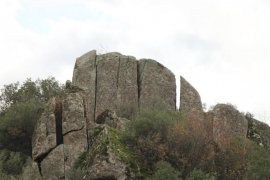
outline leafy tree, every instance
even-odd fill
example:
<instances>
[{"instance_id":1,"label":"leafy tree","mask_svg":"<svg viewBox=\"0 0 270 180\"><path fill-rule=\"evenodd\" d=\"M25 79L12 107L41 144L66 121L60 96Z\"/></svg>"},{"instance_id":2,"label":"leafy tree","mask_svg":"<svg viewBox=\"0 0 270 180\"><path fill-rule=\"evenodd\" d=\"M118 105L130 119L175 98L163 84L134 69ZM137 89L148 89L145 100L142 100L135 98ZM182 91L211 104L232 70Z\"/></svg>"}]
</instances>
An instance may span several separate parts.
<instances>
[{"instance_id":1,"label":"leafy tree","mask_svg":"<svg viewBox=\"0 0 270 180\"><path fill-rule=\"evenodd\" d=\"M39 117L43 110L44 106L49 99L54 96L61 95L63 92L63 86L58 83L53 76L43 80L39 80L33 81L31 79L27 79L26 81L21 84L19 82L6 85L0 90L0 149L7 149L10 151L14 151L15 154L10 153L8 156L10 158L7 160L0 160L6 163L2 164L2 172L13 174L17 174L21 172L21 167L25 162L22 155L31 155L32 148L31 146L32 136L36 121ZM11 171L11 166L13 168Z\"/></svg>"},{"instance_id":2,"label":"leafy tree","mask_svg":"<svg viewBox=\"0 0 270 180\"><path fill-rule=\"evenodd\" d=\"M22 103L22 102L14 104L9 108L6 110L5 115L0 118L0 141L2 146L10 150L15 151L19 151L30 155L31 153L31 143L32 135L34 128L36 120L39 118L40 112L43 106L42 103L38 102L31 100L33 101Z\"/></svg>"}]
</instances>

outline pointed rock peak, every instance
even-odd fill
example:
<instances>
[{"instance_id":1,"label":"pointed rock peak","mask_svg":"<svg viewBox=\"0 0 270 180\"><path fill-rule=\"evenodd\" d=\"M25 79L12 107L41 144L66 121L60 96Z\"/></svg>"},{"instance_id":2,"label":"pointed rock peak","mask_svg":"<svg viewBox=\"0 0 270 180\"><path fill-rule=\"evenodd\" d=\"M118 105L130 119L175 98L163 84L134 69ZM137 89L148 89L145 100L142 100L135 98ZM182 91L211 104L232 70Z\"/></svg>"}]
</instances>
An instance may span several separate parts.
<instances>
[{"instance_id":1,"label":"pointed rock peak","mask_svg":"<svg viewBox=\"0 0 270 180\"><path fill-rule=\"evenodd\" d=\"M186 80L181 76L180 77L181 84L180 93L180 111L188 114L194 112L201 113L203 112L201 100L200 96L196 89Z\"/></svg>"}]
</instances>

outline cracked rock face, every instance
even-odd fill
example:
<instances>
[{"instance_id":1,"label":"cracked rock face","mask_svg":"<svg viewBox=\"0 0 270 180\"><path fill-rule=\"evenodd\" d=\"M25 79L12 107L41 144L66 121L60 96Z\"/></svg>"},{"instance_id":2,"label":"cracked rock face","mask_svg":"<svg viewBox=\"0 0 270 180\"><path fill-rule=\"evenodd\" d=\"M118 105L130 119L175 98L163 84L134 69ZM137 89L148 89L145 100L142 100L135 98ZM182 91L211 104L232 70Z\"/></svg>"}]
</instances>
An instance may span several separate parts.
<instances>
[{"instance_id":1,"label":"cracked rock face","mask_svg":"<svg viewBox=\"0 0 270 180\"><path fill-rule=\"evenodd\" d=\"M58 98L54 98L48 103L47 107L41 117L38 121L33 138L33 149L32 154L33 158L39 165L41 174L48 179L56 177L59 178L63 178L66 176L65 172L68 172L71 168L75 161L82 152L87 150L88 142L87 144L86 115L86 110L84 105L84 101L81 93L67 93L62 99Z\"/></svg>"},{"instance_id":2,"label":"cracked rock face","mask_svg":"<svg viewBox=\"0 0 270 180\"><path fill-rule=\"evenodd\" d=\"M138 97L137 74L137 61L132 57L122 55L118 53L108 53L108 54L97 56L97 78L96 101L96 113L95 111L96 118L103 112L107 109L115 111L119 114L125 115L129 117L134 115L137 111L138 107Z\"/></svg>"},{"instance_id":3,"label":"cracked rock face","mask_svg":"<svg viewBox=\"0 0 270 180\"><path fill-rule=\"evenodd\" d=\"M143 59L139 61L138 77L139 91L139 105L140 109L155 108L172 111L176 111L176 86L175 77L173 73L168 69L159 63L153 60L147 59Z\"/></svg>"},{"instance_id":4,"label":"cracked rock face","mask_svg":"<svg viewBox=\"0 0 270 180\"><path fill-rule=\"evenodd\" d=\"M73 74L73 78L72 83L73 85L83 89L85 94L85 99L84 97L85 102L86 116L88 127L91 128L93 121L94 123L95 115L95 111L96 91L96 60L97 56L95 50L94 50L85 54L78 58L77 58L74 69Z\"/></svg>"},{"instance_id":5,"label":"cracked rock face","mask_svg":"<svg viewBox=\"0 0 270 180\"><path fill-rule=\"evenodd\" d=\"M69 171L77 158L78 158L81 153L87 150L88 145L87 140L86 117L84 102L82 95L79 93L69 93L71 94L67 94L63 101L63 136L65 167L65 171Z\"/></svg>"},{"instance_id":6,"label":"cracked rock face","mask_svg":"<svg viewBox=\"0 0 270 180\"><path fill-rule=\"evenodd\" d=\"M77 58L74 69L72 83L68 82L66 86L73 90L64 94L62 98L53 98L48 104L46 109L38 121L33 138L33 158L39 165L41 173L45 176L51 171L59 174L58 178L66 176L66 172L70 170L81 153L87 150L91 144L90 139L94 128L99 124L105 124L112 127L124 130L127 119L133 117L140 109L155 108L172 111L176 111L176 86L175 77L172 72L162 65L155 61L144 59L139 61L131 56L127 56L114 52L101 55L97 55L95 51L91 51ZM117 161L110 157L111 161L111 167ZM123 169L122 165L118 165L115 169ZM117 117L117 113L121 118Z\"/></svg>"},{"instance_id":7,"label":"cracked rock face","mask_svg":"<svg viewBox=\"0 0 270 180\"><path fill-rule=\"evenodd\" d=\"M46 179L63 179L65 178L65 174L64 157L63 144L61 144L51 151L46 158L42 161L40 165L42 177Z\"/></svg>"},{"instance_id":8,"label":"cracked rock face","mask_svg":"<svg viewBox=\"0 0 270 180\"><path fill-rule=\"evenodd\" d=\"M54 111L56 102L56 98L52 98L47 104L44 112L41 116L39 120L37 122L35 130L33 135L32 142L32 155L33 159L39 161L39 159L43 157L42 156L50 151L57 146L56 133L56 121Z\"/></svg>"}]
</instances>

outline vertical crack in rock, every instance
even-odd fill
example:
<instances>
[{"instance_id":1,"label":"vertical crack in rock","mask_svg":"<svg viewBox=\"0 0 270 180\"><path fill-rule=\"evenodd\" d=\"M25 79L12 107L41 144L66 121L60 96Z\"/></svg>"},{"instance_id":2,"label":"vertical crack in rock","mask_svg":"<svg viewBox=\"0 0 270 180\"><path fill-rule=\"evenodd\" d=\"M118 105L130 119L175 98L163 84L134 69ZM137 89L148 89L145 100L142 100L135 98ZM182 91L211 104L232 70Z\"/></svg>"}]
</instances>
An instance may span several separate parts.
<instances>
[{"instance_id":1,"label":"vertical crack in rock","mask_svg":"<svg viewBox=\"0 0 270 180\"><path fill-rule=\"evenodd\" d=\"M139 61L137 61L137 79L138 95L138 108L140 112L140 106L141 90L141 84L143 76L144 69L146 65L146 61L144 62L142 68Z\"/></svg>"},{"instance_id":2,"label":"vertical crack in rock","mask_svg":"<svg viewBox=\"0 0 270 180\"><path fill-rule=\"evenodd\" d=\"M96 117L96 113L97 99L97 76L98 72L97 63L97 55L95 58L95 90L94 105L93 120L94 122Z\"/></svg>"},{"instance_id":3,"label":"vertical crack in rock","mask_svg":"<svg viewBox=\"0 0 270 180\"><path fill-rule=\"evenodd\" d=\"M118 64L117 76L117 80L116 85L118 91L119 85L120 71L120 64L121 66L120 62L121 64L120 57L119 55ZM118 92L117 91L117 93L118 93Z\"/></svg>"},{"instance_id":4,"label":"vertical crack in rock","mask_svg":"<svg viewBox=\"0 0 270 180\"><path fill-rule=\"evenodd\" d=\"M53 148L46 152L47 153L42 154L35 159L34 161L37 162L38 166L38 169L41 176L43 176L42 171L41 164L44 159L54 150L57 146Z\"/></svg>"},{"instance_id":5,"label":"vertical crack in rock","mask_svg":"<svg viewBox=\"0 0 270 180\"><path fill-rule=\"evenodd\" d=\"M89 127L88 122L87 109L85 99L83 98L84 113L84 116L86 123L85 122L86 125L85 131L86 135L87 141L88 143L89 141L88 129ZM87 143L87 150L89 150L89 144Z\"/></svg>"},{"instance_id":6,"label":"vertical crack in rock","mask_svg":"<svg viewBox=\"0 0 270 180\"><path fill-rule=\"evenodd\" d=\"M56 98L55 105L54 113L55 117L56 131L56 144L58 145L63 144L63 140L62 127L62 103L60 99L61 98Z\"/></svg>"},{"instance_id":7,"label":"vertical crack in rock","mask_svg":"<svg viewBox=\"0 0 270 180\"><path fill-rule=\"evenodd\" d=\"M139 75L140 97L140 109L160 109L166 111L175 111L176 103L176 86L175 77L173 73L168 69L156 61L149 59L141 59L139 62Z\"/></svg>"},{"instance_id":8,"label":"vertical crack in rock","mask_svg":"<svg viewBox=\"0 0 270 180\"><path fill-rule=\"evenodd\" d=\"M140 112L140 77L139 72L140 74L139 67L139 61L137 61L137 80L138 94L138 109Z\"/></svg>"}]
</instances>

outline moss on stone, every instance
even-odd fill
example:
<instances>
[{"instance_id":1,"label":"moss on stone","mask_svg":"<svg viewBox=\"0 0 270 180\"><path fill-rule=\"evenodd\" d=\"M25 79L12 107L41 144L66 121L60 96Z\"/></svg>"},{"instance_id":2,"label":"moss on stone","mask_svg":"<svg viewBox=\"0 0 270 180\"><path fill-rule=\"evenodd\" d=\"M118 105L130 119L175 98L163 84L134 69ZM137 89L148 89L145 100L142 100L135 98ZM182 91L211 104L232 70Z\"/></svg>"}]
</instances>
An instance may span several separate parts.
<instances>
[{"instance_id":1,"label":"moss on stone","mask_svg":"<svg viewBox=\"0 0 270 180\"><path fill-rule=\"evenodd\" d=\"M141 171L140 170L142 167L137 157L123 141L122 137L123 133L123 132L118 129L114 128L109 128L109 140L113 153L122 161L126 164L129 165L129 171L138 177L141 177L142 175Z\"/></svg>"}]
</instances>

